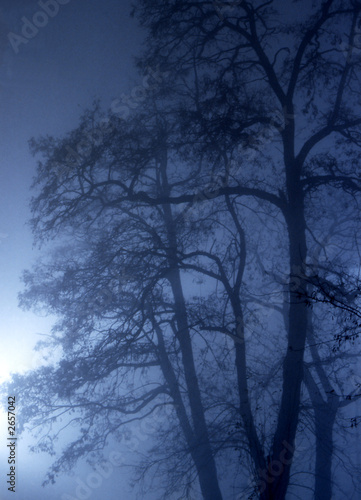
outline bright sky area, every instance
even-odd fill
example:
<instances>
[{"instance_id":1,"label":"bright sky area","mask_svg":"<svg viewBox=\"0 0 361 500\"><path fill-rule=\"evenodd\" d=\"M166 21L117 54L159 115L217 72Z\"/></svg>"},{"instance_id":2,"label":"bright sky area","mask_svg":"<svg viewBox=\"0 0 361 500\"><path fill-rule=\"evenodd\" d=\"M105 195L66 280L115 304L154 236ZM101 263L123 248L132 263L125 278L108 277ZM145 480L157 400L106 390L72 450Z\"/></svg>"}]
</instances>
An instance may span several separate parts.
<instances>
[{"instance_id":1,"label":"bright sky area","mask_svg":"<svg viewBox=\"0 0 361 500\"><path fill-rule=\"evenodd\" d=\"M0 150L1 154L0 181L0 318L0 337L1 341L0 362L0 380L4 380L13 371L22 371L36 367L39 362L39 355L31 350L40 337L36 334L49 332L53 319L39 317L32 313L19 310L17 295L22 288L20 277L22 270L30 267L39 256L39 252L32 248L33 238L26 224L29 218L30 183L34 174L36 162L30 155L27 142L30 138L48 134L58 136L76 126L80 113L100 96L105 106L142 81L135 72L132 62L140 46L140 36L136 24L129 19L130 2L107 0L100 2L96 0L59 0L58 11L53 17L37 14L44 11L39 2L26 0L2 0L0 8ZM63 495L68 492L70 500L76 496L77 479L84 482L92 470L85 466L74 471L73 477L66 477L56 485L44 490L39 485L49 462L49 456L30 455L27 449L28 441L19 441L17 451L18 466L17 495L18 500L67 499ZM132 494L124 484L124 472L114 466L111 477L96 488L90 489L89 499L106 498L132 498ZM7 489L5 476L8 471L6 441L7 426L4 413L0 419L0 499L7 499L11 494ZM20 38L26 22L34 20L44 24L27 43L22 43ZM9 33L16 34L11 36L13 48L9 41ZM124 496L119 496L120 487Z\"/></svg>"}]
</instances>

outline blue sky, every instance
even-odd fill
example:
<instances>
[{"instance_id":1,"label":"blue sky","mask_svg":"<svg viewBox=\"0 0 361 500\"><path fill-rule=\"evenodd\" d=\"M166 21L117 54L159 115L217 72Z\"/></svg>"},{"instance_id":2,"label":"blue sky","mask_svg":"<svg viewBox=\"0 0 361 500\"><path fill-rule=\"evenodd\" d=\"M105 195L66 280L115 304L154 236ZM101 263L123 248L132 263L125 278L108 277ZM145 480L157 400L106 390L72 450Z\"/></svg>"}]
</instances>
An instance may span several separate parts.
<instances>
[{"instance_id":1,"label":"blue sky","mask_svg":"<svg viewBox=\"0 0 361 500\"><path fill-rule=\"evenodd\" d=\"M23 312L18 307L17 295L21 288L20 276L23 269L31 267L40 254L33 246L33 239L27 223L30 215L28 206L31 193L29 189L36 164L28 150L28 139L46 134L58 136L76 126L80 113L98 97L106 105L142 81L134 70L133 57L139 53L141 36L136 24L129 16L131 6L129 1L61 0L57 13L46 22L28 42L10 46L9 33L20 37L28 20L46 21L39 12L44 12L39 2L26 0L2 0L0 10L0 178L0 339L2 348L0 352L0 380L4 380L11 371L21 371L34 367L39 361L39 356L31 351L39 337L37 333L48 333L53 318L41 318L30 312ZM39 490L38 486L49 461L47 456L29 456L25 443L20 442L18 449L19 459L18 498L22 500L58 498L64 493L74 491L76 474L73 478L66 478L50 490ZM5 444L0 449L0 499L7 498L4 476L7 469ZM0 420L1 443L5 443L6 422L3 414ZM112 499L105 483L101 488L104 498ZM79 478L90 473L87 467L79 469ZM111 479L113 485L122 480L120 473ZM96 489L89 499L97 498ZM10 34L11 40L21 40Z\"/></svg>"},{"instance_id":2,"label":"blue sky","mask_svg":"<svg viewBox=\"0 0 361 500\"><path fill-rule=\"evenodd\" d=\"M73 0L61 7L58 14L27 44L19 45L19 53L15 54L8 42L0 69L0 106L2 111L0 121L0 146L1 156L0 179L0 268L1 290L0 302L2 322L0 333L3 350L10 343L12 357L21 358L21 352L15 353L11 346L21 334L21 342L24 341L24 330L28 333L50 323L21 312L17 307L17 295L21 286L19 279L22 269L27 268L37 258L37 253L32 247L32 236L26 223L30 216L28 207L31 194L29 190L36 163L29 153L28 139L46 134L57 136L76 126L80 114L95 98L100 97L106 105L126 91L139 77L135 74L131 59L139 47L139 32L135 23L129 20L129 2L89 2ZM9 31L17 34L21 32L24 16L29 19L40 10L37 3L27 2L28 6L22 11L18 8L16 14L11 10L3 12Z\"/></svg>"}]
</instances>

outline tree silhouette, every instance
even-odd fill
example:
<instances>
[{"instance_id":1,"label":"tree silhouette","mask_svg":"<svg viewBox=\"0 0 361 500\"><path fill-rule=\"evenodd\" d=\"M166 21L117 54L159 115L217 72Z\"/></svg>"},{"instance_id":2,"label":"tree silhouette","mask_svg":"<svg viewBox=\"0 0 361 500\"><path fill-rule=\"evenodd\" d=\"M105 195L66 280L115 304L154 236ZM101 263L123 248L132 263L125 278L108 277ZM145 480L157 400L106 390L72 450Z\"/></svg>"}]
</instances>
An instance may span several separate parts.
<instances>
[{"instance_id":1,"label":"tree silhouette","mask_svg":"<svg viewBox=\"0 0 361 500\"><path fill-rule=\"evenodd\" d=\"M117 123L101 145L93 144L79 163L59 167L70 138L78 139L77 132L59 142L48 139L33 144L34 150L44 153L45 162L39 162L37 184L43 184L43 189L33 203L33 223L34 231L40 240L63 233L66 243L52 255L50 261L23 275L27 290L20 296L23 307L42 305L62 318L54 328L48 347L62 347L62 359L55 367L43 367L28 377L17 377L14 383L22 395L22 401L33 401L24 412L24 419L35 417L36 425L66 416L68 427L74 420L82 422L80 437L70 445L49 472L48 480L54 480L59 471L71 468L77 459L105 446L109 435L120 437L123 425L151 416L158 408L172 405L174 414L168 425L168 434L174 434L174 417L178 420L183 436L181 440L172 439L172 451L158 464L163 471L166 458L168 467L186 453L192 458L179 467L167 487L170 491L188 486L179 482L179 478L190 474L195 466L203 497L221 498L214 459L216 442L226 441L228 427L210 438L212 427L205 415L209 397L202 396L198 381L203 364L196 368L195 357L202 359L199 347L192 339L188 308L181 278L179 256L189 245L194 234L186 230L182 217L177 221L170 205L148 207L144 202L122 200L125 185L139 186L159 196L168 196L172 186L168 176L176 173L168 167L166 129L157 120L144 112L125 123ZM81 134L100 119L97 109L84 116L80 128ZM54 441L47 438L40 443L40 449L52 452ZM199 236L210 231L205 227L198 232ZM156 464L151 457L145 467ZM47 401L43 399L44 390L50 395ZM208 410L214 420L218 413Z\"/></svg>"},{"instance_id":2,"label":"tree silhouette","mask_svg":"<svg viewBox=\"0 0 361 500\"><path fill-rule=\"evenodd\" d=\"M181 490L189 496L188 488L197 475L203 499L224 498L221 473L224 463L241 464L243 477L255 477L248 494L261 500L284 499L290 488L291 468L297 466L297 442L300 437L300 413L305 400L301 388L305 380L313 407L317 446L315 495L331 495L332 431L341 403L334 398L325 400L321 389L332 387L333 372L324 368L329 361L336 370L340 356L332 358L312 347L314 343L334 342L324 311L333 311L342 326L340 341L358 336L358 278L351 275L358 261L359 168L360 98L358 79L361 61L355 42L359 27L361 3L330 0L309 4L298 23L283 18L274 1L250 3L244 1L220 5L210 1L155 2L137 1L134 12L149 32L147 48L139 67L163 67L169 76L127 120L111 113L105 120L97 106L83 116L79 127L62 139L45 138L32 143L34 153L43 154L33 186L39 191L32 203L34 235L41 241L61 237L65 247L24 277L26 289L21 298L24 307L43 306L61 318L53 331L53 345L62 347L62 359L56 366L43 368L14 382L27 403L24 416L38 424L66 413L83 422L80 436L53 466L49 479L79 458L103 447L110 436L120 437L124 424L153 415L158 407L173 407L170 420L161 433L174 447L173 459L168 447L157 461L150 455L141 467L169 471L166 494ZM350 246L329 259L323 244L324 259L315 258L314 249L326 232L339 247L345 236ZM350 225L330 215L343 211L350 216ZM200 296L194 293L195 280L205 283ZM319 446L327 434L328 450ZM52 452L52 441L46 440L44 447ZM244 492L240 480L236 486L240 496ZM329 423L321 425L327 410ZM174 466L184 456L184 466ZM43 401L44 391L52 402Z\"/></svg>"}]
</instances>

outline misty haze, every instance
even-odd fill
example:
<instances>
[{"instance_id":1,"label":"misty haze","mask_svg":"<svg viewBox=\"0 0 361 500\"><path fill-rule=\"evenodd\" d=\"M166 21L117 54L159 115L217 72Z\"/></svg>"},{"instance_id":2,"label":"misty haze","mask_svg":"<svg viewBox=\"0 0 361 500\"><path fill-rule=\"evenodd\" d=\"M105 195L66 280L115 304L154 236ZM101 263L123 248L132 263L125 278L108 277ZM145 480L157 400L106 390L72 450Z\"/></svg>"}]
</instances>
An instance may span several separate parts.
<instances>
[{"instance_id":1,"label":"misty haze","mask_svg":"<svg viewBox=\"0 0 361 500\"><path fill-rule=\"evenodd\" d=\"M360 340L361 318L361 1L199 0L87 0L2 0L0 7L1 193L0 253L1 295L1 328L0 499L41 500L355 500L361 499L361 349Z\"/></svg>"}]
</instances>

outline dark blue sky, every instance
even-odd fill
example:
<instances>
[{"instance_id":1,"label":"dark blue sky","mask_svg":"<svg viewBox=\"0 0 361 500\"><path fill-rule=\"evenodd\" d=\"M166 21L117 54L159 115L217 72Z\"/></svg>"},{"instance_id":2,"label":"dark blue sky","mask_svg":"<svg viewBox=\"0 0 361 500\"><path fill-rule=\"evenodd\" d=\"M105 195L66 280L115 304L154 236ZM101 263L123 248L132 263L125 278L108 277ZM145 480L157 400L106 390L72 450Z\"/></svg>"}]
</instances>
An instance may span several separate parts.
<instances>
[{"instance_id":1,"label":"dark blue sky","mask_svg":"<svg viewBox=\"0 0 361 500\"><path fill-rule=\"evenodd\" d=\"M0 149L1 153L0 184L0 277L1 281L0 300L0 337L1 341L0 364L0 379L4 378L12 370L16 371L34 367L39 361L37 355L31 352L31 348L38 339L37 332L49 332L51 320L23 312L17 308L17 294L21 290L20 275L23 268L29 268L39 255L32 247L32 236L26 223L30 216L28 206L31 194L29 190L36 163L29 153L28 139L46 134L59 136L77 125L79 114L97 98L101 98L105 106L141 83L141 78L134 70L133 57L140 52L141 33L134 20L129 19L130 1L61 0L56 16L46 18L38 1L0 0ZM63 493L75 491L75 477L65 479L53 488L38 491L38 485L49 461L49 457L29 456L25 446L19 443L18 453L19 457L18 500L61 499ZM1 447L0 452L0 499L9 496L4 477L7 469L5 443L6 421L2 414L0 424ZM117 489L123 482L119 472L113 474L108 487L105 483L90 496L90 500L97 498L101 489L103 498L119 498L119 492L112 497L110 482ZM24 24L34 21L45 26L39 27L34 37L23 43ZM86 468L80 470L78 476L83 479L90 471ZM131 498L129 490L126 498Z\"/></svg>"}]
</instances>

